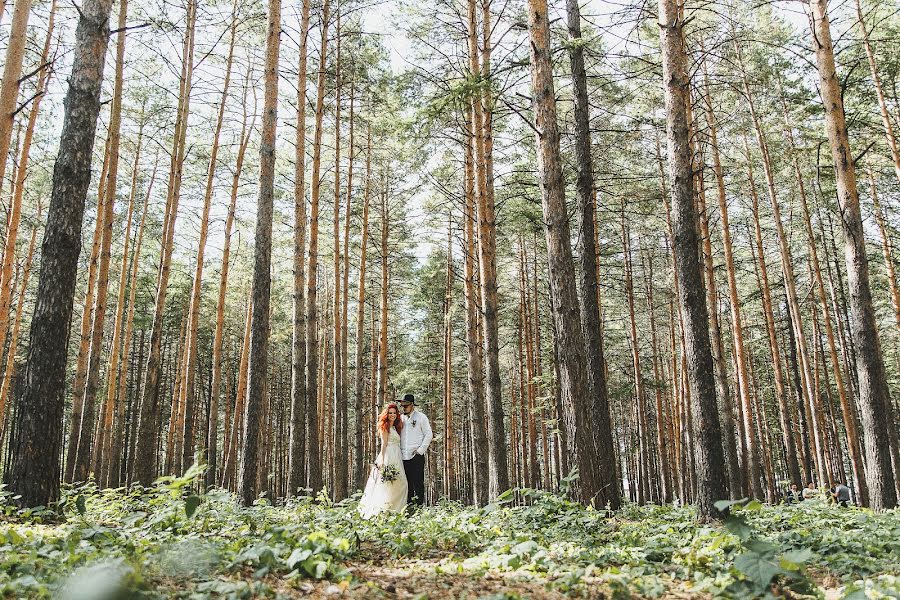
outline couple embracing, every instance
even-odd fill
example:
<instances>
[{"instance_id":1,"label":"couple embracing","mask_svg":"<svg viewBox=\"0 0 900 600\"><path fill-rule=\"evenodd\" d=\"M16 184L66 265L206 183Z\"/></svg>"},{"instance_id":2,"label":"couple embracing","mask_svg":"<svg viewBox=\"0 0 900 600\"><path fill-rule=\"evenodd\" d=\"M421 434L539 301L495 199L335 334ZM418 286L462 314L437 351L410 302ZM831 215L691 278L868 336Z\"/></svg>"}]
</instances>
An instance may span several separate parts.
<instances>
[{"instance_id":1,"label":"couple embracing","mask_svg":"<svg viewBox=\"0 0 900 600\"><path fill-rule=\"evenodd\" d=\"M379 417L377 429L381 444L374 467L371 471L358 510L365 519L384 511L402 511L407 504L422 506L425 494L424 480L425 454L433 438L433 433L428 418L418 410L414 394L405 394L399 406L395 403L389 404Z\"/></svg>"}]
</instances>

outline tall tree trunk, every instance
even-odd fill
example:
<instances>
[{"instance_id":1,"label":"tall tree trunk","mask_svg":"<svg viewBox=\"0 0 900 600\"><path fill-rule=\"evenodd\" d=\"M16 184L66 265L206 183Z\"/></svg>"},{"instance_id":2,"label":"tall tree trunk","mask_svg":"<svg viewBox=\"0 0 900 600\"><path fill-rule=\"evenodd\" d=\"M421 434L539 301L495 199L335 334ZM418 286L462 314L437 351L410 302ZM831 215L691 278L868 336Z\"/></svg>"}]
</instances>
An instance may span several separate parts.
<instances>
[{"instance_id":1,"label":"tall tree trunk","mask_svg":"<svg viewBox=\"0 0 900 600\"><path fill-rule=\"evenodd\" d=\"M208 163L202 209L201 208L199 238L188 313L188 319L183 378L184 382L181 402L184 407L184 425L181 444L182 451L181 462L182 470L188 469L194 460L195 383L197 354L198 334L205 249L208 235L210 209L213 195L219 145L229 91L238 23L237 13L238 7L236 1L232 7L230 34L221 93Z\"/></svg>"},{"instance_id":2,"label":"tall tree trunk","mask_svg":"<svg viewBox=\"0 0 900 600\"><path fill-rule=\"evenodd\" d=\"M103 227L99 259L97 287L91 329L91 342L83 404L83 408L74 475L76 481L85 481L91 468L92 449L96 454L102 445L103 437L98 427L96 440L92 440L97 390L100 382L101 360L104 345L105 321L108 297L112 239L115 214L114 209L117 187L119 152L121 137L122 96L124 81L125 26L127 22L127 0L120 4L119 12L114 90L111 108L108 138L109 150L109 162L106 175ZM94 475L100 482L103 476L95 468Z\"/></svg>"},{"instance_id":3,"label":"tall tree trunk","mask_svg":"<svg viewBox=\"0 0 900 600\"><path fill-rule=\"evenodd\" d=\"M5 437L6 415L6 407L9 397L12 380L15 373L17 348L21 323L24 312L24 304L39 227L42 214L42 207L39 201L35 222L32 231L23 267L19 294L9 342L10 346L7 354L2 385L0 385L0 448L4 448L3 443Z\"/></svg>"},{"instance_id":4,"label":"tall tree trunk","mask_svg":"<svg viewBox=\"0 0 900 600\"><path fill-rule=\"evenodd\" d=\"M125 296L127 288L129 271L128 267L129 249L135 201L137 197L137 186L143 138L143 130L146 123L143 107L141 116L132 170L122 256L120 268L117 298L113 329L113 336L110 349L110 360L107 371L107 385L106 398L102 412L103 424L100 429L104 434L100 446L97 450L99 456L100 468L94 470L104 472L105 476L100 480L100 484L118 488L118 473L113 473L111 467L111 455L113 451L114 425L117 403L118 379L120 368L120 353L123 323L125 316ZM125 19L120 15L120 26ZM117 79L119 65L117 56ZM128 4L122 3L120 10ZM124 55L124 41L122 41L122 49ZM115 483L109 483L113 479Z\"/></svg>"},{"instance_id":5,"label":"tall tree trunk","mask_svg":"<svg viewBox=\"0 0 900 600\"><path fill-rule=\"evenodd\" d=\"M713 168L716 179L718 204L721 221L723 244L728 285L730 310L738 385L738 397L743 406L748 406L750 394L749 376L747 372L747 354L744 343L743 324L741 313L741 303L737 288L737 278L729 220L726 191L717 138L718 123L713 109L706 63L703 62L704 82L704 103L709 131ZM736 456L728 456L729 487L734 498L741 489L741 478L737 466ZM780 361L774 355L776 376L776 393L780 399L785 398ZM793 465L789 462L789 466L796 467L796 451L788 451L794 460ZM790 437L790 429L785 427L785 435ZM735 436L725 431L726 438ZM789 467L789 472L794 475L794 470ZM796 473L799 477L799 468Z\"/></svg>"},{"instance_id":6,"label":"tall tree trunk","mask_svg":"<svg viewBox=\"0 0 900 600\"><path fill-rule=\"evenodd\" d=\"M278 68L281 27L281 0L268 0L268 14L264 76L264 99L260 151L260 163L257 220L254 241L254 265L252 289L252 317L248 392L245 410L245 436L242 456L240 492L244 505L250 505L260 493L260 471L264 472L265 463L260 460L260 435L265 433L265 411L270 325L270 296L275 157L279 72Z\"/></svg>"},{"instance_id":7,"label":"tall tree trunk","mask_svg":"<svg viewBox=\"0 0 900 600\"><path fill-rule=\"evenodd\" d=\"M60 463L64 406L65 372L69 327L71 320L85 200L90 180L90 164L100 108L100 96L109 31L110 0L86 0L82 6L77 28L72 71L70 75L58 155L54 167L50 206L42 247L37 299L32 321L24 391L16 413L15 434L10 447L11 464L5 475L10 490L19 495L16 501L23 506L47 505L58 499L61 474Z\"/></svg>"},{"instance_id":8,"label":"tall tree trunk","mask_svg":"<svg viewBox=\"0 0 900 600\"><path fill-rule=\"evenodd\" d=\"M346 497L349 484L350 471L352 463L349 442L349 408L348 399L349 377L348 335L349 325L348 315L349 311L350 231L351 214L353 194L353 170L355 154L355 96L356 90L354 78L351 82L349 126L350 124L346 196L343 239L343 287L344 291L341 309L342 313L340 339L341 347L341 385L340 406L341 434L340 439L341 455L346 462L337 465L339 469L340 492Z\"/></svg>"},{"instance_id":9,"label":"tall tree trunk","mask_svg":"<svg viewBox=\"0 0 900 600\"><path fill-rule=\"evenodd\" d=\"M443 393L444 430L443 441L443 461L444 495L451 499L456 495L451 483L455 477L453 436L455 432L453 414L452 366L453 334L452 323L453 255L452 251L453 229L452 212L448 216L448 232L447 259L445 281L445 293L443 311Z\"/></svg>"},{"instance_id":10,"label":"tall tree trunk","mask_svg":"<svg viewBox=\"0 0 900 600\"><path fill-rule=\"evenodd\" d=\"M499 357L499 335L496 254L496 225L492 165L492 129L490 105L492 92L489 88L473 98L473 129L475 133L475 153L479 254L479 281L481 288L481 302L484 355L486 412L488 433L488 459L491 496L495 496L507 489L509 484L502 400L502 387ZM469 40L470 70L482 81L490 81L490 5L488 1L482 1L482 30L484 34L482 41L481 64L478 64L478 36L474 26L474 0L469 0Z\"/></svg>"},{"instance_id":11,"label":"tall tree trunk","mask_svg":"<svg viewBox=\"0 0 900 600\"><path fill-rule=\"evenodd\" d=\"M650 324L651 348L653 355L653 367L656 413L656 440L659 466L660 501L667 503L672 501L671 473L667 445L665 427L667 413L663 389L663 376L660 366L660 358L653 295L654 283L652 258L648 256L646 263L646 277L647 303Z\"/></svg>"},{"instance_id":12,"label":"tall tree trunk","mask_svg":"<svg viewBox=\"0 0 900 600\"><path fill-rule=\"evenodd\" d=\"M383 407L387 404L388 376L388 286L389 281L388 260L388 249L389 215L387 182L385 181L382 191L381 204L381 288L380 323L378 351L378 373L377 392L378 406Z\"/></svg>"},{"instance_id":13,"label":"tall tree trunk","mask_svg":"<svg viewBox=\"0 0 900 600\"><path fill-rule=\"evenodd\" d=\"M52 72L48 60L55 26L56 0L52 1L48 18L47 31L40 59L41 68L39 74L19 154L19 158L14 177L12 195L7 211L6 227L0 272L0 356L6 344L12 293L14 286L12 281L15 259L15 251L21 217L21 210L31 146L41 103ZM7 71L13 68L9 61L18 53L19 71L21 71L21 52L12 45L21 43L24 51L25 41L14 38L15 32L11 30L0 100L0 109L3 113L0 117L0 136L5 135L3 128L11 128L14 117L10 116L8 125L6 116ZM9 143L7 138L5 151L0 138L0 191L2 191L3 179ZM22 19L18 13L14 13L13 29L17 26L16 18ZM15 108L16 97L13 96L11 113ZM2 401L0 401L0 423L2 423ZM17 3L16 9L18 12L18 4L30 4L30 1ZM16 79L16 95L18 90L18 79Z\"/></svg>"},{"instance_id":14,"label":"tall tree trunk","mask_svg":"<svg viewBox=\"0 0 900 600\"><path fill-rule=\"evenodd\" d=\"M13 194L8 208L6 234L0 270L0 357L5 346L8 327L8 321L13 288L13 270L16 254L15 250L21 216L21 210L25 184L27 178L30 149L42 99L51 75L51 71L48 66L40 71L36 85L35 96L30 109L15 174ZM13 326L15 333L10 341L7 362L7 369L0 390L0 448L2 448L3 432L5 421L5 409L8 399L15 353L21 308L25 288L23 284L18 304L16 321ZM53 36L57 3L53 0L49 12L46 35L40 61L43 66L47 63ZM29 268L25 268L23 278L27 281ZM6 162L6 156L4 152L0 157L0 162ZM2 188L2 175L0 175L0 188Z\"/></svg>"},{"instance_id":15,"label":"tall tree trunk","mask_svg":"<svg viewBox=\"0 0 900 600\"><path fill-rule=\"evenodd\" d=\"M93 235L92 248L89 260L86 287L81 319L78 351L76 361L72 397L72 407L69 428L69 435L66 452L65 473L65 482L72 482L75 473L76 459L82 422L82 414L87 375L91 335L92 314L96 287L101 242L104 228L106 194L104 190L107 179L106 175L109 161L109 138L106 140L103 163L99 179L97 199L97 211Z\"/></svg>"},{"instance_id":16,"label":"tall tree trunk","mask_svg":"<svg viewBox=\"0 0 900 600\"><path fill-rule=\"evenodd\" d=\"M310 13L310 0L303 0L302 4L298 66L295 154L295 168L293 254L292 360L291 413L290 429L288 493L292 495L300 488L306 485L306 427L305 422L307 406L306 377L305 368L307 339L306 335L305 256L307 208L306 203L306 158L305 154L306 140L306 113L307 55Z\"/></svg>"},{"instance_id":17,"label":"tall tree trunk","mask_svg":"<svg viewBox=\"0 0 900 600\"><path fill-rule=\"evenodd\" d=\"M255 114L248 127L247 94L247 85L244 90L243 119L231 188L230 202L225 223L224 240L216 309L216 322L213 340L212 359L210 415L207 434L208 469L206 475L206 485L211 486L217 482L218 460L218 409L223 367L223 347L226 295L230 267L231 249L231 241L242 169L250 135L256 119ZM227 449L229 436L228 419L226 418L223 449ZM225 398L231 405L226 391Z\"/></svg>"},{"instance_id":18,"label":"tall tree trunk","mask_svg":"<svg viewBox=\"0 0 900 600\"><path fill-rule=\"evenodd\" d=\"M156 178L159 163L157 151L143 205L142 212L135 239L130 270L128 306L122 343L122 356L120 361L116 397L116 417L115 432L111 441L110 469L110 479L108 486L114 488L131 477L131 470L127 468L128 464L122 465L123 456L134 454L129 451L129 441L126 435L123 439L123 430L126 423L132 431L136 423L133 419L126 421L126 414L131 414L130 407L125 405L133 330L137 287L138 269L150 197ZM141 336L141 354L143 350L144 333L142 329ZM132 177L132 186L136 185L136 179ZM110 386L116 381L111 379ZM138 166L136 157L135 167ZM134 395L138 394L135 388Z\"/></svg>"},{"instance_id":19,"label":"tall tree trunk","mask_svg":"<svg viewBox=\"0 0 900 600\"><path fill-rule=\"evenodd\" d=\"M237 455L240 450L244 428L248 373L252 318L252 300L248 298L239 362L232 426L230 432L225 432L229 437L228 450L225 455L223 477L223 487L233 489L237 462Z\"/></svg>"},{"instance_id":20,"label":"tall tree trunk","mask_svg":"<svg viewBox=\"0 0 900 600\"><path fill-rule=\"evenodd\" d=\"M27 48L27 28L33 0L17 0L14 6L7 44L7 50L0 87L0 192L5 180L7 158L10 148L13 128L16 112L16 106L22 73L24 55ZM0 349L5 345L8 322L8 305L0 314Z\"/></svg>"},{"instance_id":21,"label":"tall tree trunk","mask_svg":"<svg viewBox=\"0 0 900 600\"><path fill-rule=\"evenodd\" d=\"M628 307L629 323L629 336L632 353L632 365L634 380L634 400L636 425L638 430L638 461L639 469L642 473L640 479L641 485L638 490L638 502L643 503L649 501L646 486L649 479L645 471L650 459L647 443L646 418L646 398L644 386L639 343L637 335L636 315L633 288L633 276L630 241L630 231L626 228L624 206L623 202L620 224L623 254L623 262L625 294Z\"/></svg>"},{"instance_id":22,"label":"tall tree trunk","mask_svg":"<svg viewBox=\"0 0 900 600\"><path fill-rule=\"evenodd\" d=\"M900 183L900 150L898 146L883 89L874 52L871 45L862 7L861 0L856 0L856 7L858 20L862 36L863 44L867 57L875 89L886 140L890 151L896 177Z\"/></svg>"},{"instance_id":23,"label":"tall tree trunk","mask_svg":"<svg viewBox=\"0 0 900 600\"><path fill-rule=\"evenodd\" d=\"M880 233L882 254L885 266L885 271L887 276L895 322L898 332L900 332L900 289L894 265L893 252L893 245L886 226L886 217L879 200L876 183L871 166L867 166L867 171L870 187L870 192L873 204L875 220Z\"/></svg>"},{"instance_id":24,"label":"tall tree trunk","mask_svg":"<svg viewBox=\"0 0 900 600\"><path fill-rule=\"evenodd\" d=\"M697 209L699 214L699 221L704 274L706 286L706 296L710 321L711 350L714 364L714 376L722 414L723 444L730 483L732 479L731 466L737 462L737 442L732 410L731 392L728 383L727 363L719 319L717 285L714 273L713 256L709 223L710 219L706 201L704 176L704 158L700 152L695 173L695 182ZM756 497L763 497L758 477L750 476L751 484L750 489ZM758 455L754 452L748 453L751 475ZM732 496L739 496L737 489L731 490Z\"/></svg>"},{"instance_id":25,"label":"tall tree trunk","mask_svg":"<svg viewBox=\"0 0 900 600\"><path fill-rule=\"evenodd\" d=\"M365 189L363 203L357 297L355 368L355 407L356 421L355 438L354 485L359 488L364 482L364 454L363 442L364 430L364 403L365 383L364 360L365 345L364 341L365 331L366 279L367 251L369 231L369 211L371 191L371 156L372 152L371 129L370 121L367 125Z\"/></svg>"},{"instance_id":26,"label":"tall tree trunk","mask_svg":"<svg viewBox=\"0 0 900 600\"><path fill-rule=\"evenodd\" d=\"M475 235L475 215L476 178L474 161L478 134L476 118L478 112L477 101L472 100L465 109L466 124L464 162L464 191L465 201L464 226L464 286L466 309L467 372L469 399L472 415L473 442L477 448L487 448L486 409L484 395L483 349L480 343L478 315L479 305L475 278L477 255ZM474 482L474 502L480 506L486 505L490 498L487 452L475 452L473 470ZM475 27L474 2L469 1L468 6L470 45L470 61L477 46L472 38ZM477 72L477 54L470 65L473 73Z\"/></svg>"},{"instance_id":27,"label":"tall tree trunk","mask_svg":"<svg viewBox=\"0 0 900 600\"><path fill-rule=\"evenodd\" d=\"M826 0L810 0L813 41L825 113L825 124L832 152L845 241L844 249L850 295L851 319L851 335L856 351L856 366L859 383L859 397L867 462L866 473L872 507L877 510L888 509L898 505L891 462L889 438L887 428L891 425L881 415L888 414L891 401L873 306L854 161L849 142L840 83L837 77Z\"/></svg>"},{"instance_id":28,"label":"tall tree trunk","mask_svg":"<svg viewBox=\"0 0 900 600\"><path fill-rule=\"evenodd\" d=\"M718 515L713 503L727 496L726 468L723 453L708 328L709 324L699 252L698 216L693 202L691 156L687 115L690 88L683 34L684 21L675 0L659 0L660 37L663 54L663 78L665 97L670 178L672 183L673 245L679 289L678 299L684 322L685 353L688 366L688 382L693 408L694 432L698 439L693 450L697 473L697 503L701 519L709 519Z\"/></svg>"},{"instance_id":29,"label":"tall tree trunk","mask_svg":"<svg viewBox=\"0 0 900 600\"><path fill-rule=\"evenodd\" d=\"M529 34L531 42L531 74L535 123L538 132L538 168L547 247L552 310L559 361L559 389L561 393L568 452L580 471L576 495L583 502L595 501L602 486L609 483L600 480L598 457L591 431L593 403L589 395L586 351L579 308L560 157L560 146L550 54L550 34L546 0L529 0Z\"/></svg>"},{"instance_id":30,"label":"tall tree trunk","mask_svg":"<svg viewBox=\"0 0 900 600\"><path fill-rule=\"evenodd\" d=\"M598 505L617 509L620 503L615 474L615 457L610 426L609 404L598 294L597 249L595 239L595 196L593 188L593 170L591 152L588 91L584 61L579 0L567 0L566 5L568 30L571 41L569 54L574 92L575 116L575 146L577 171L576 186L576 202L577 253L580 266L578 277L579 305L586 350L589 392L592 403L591 413L594 442L598 454L597 459L598 477L601 482L597 498Z\"/></svg>"},{"instance_id":31,"label":"tall tree trunk","mask_svg":"<svg viewBox=\"0 0 900 600\"><path fill-rule=\"evenodd\" d=\"M754 268L758 262L760 289L762 297L762 307L766 325L771 358L773 366L780 417L786 449L789 454L794 445L792 441L792 429L791 410L788 404L787 393L784 389L784 376L781 369L781 356L775 326L774 304L772 298L759 215L758 196L748 152L747 171L751 201L751 209L754 225L755 257ZM799 410L805 415L809 407L803 400L804 396L799 369L795 368L795 384ZM792 459L789 455L787 459L792 482L800 482L799 465L791 465ZM744 404L745 422L750 423L753 419L746 416L747 411L752 411L752 406L749 402ZM791 343L792 363L796 368L796 344ZM795 339L792 316L791 318L791 340ZM792 460L796 464L796 457ZM792 471L796 467L797 472Z\"/></svg>"},{"instance_id":32,"label":"tall tree trunk","mask_svg":"<svg viewBox=\"0 0 900 600\"><path fill-rule=\"evenodd\" d=\"M195 0L188 0L187 11L187 23L183 42L182 55L183 59L176 124L171 155L169 180L167 187L165 216L162 235L162 246L149 348L136 437L135 455L142 458L135 462L134 480L145 486L153 482L156 470L157 456L156 450L159 431L159 406L161 367L161 346L166 302L178 207L181 193L182 173L186 150L185 141L190 105L193 71L194 34L197 6Z\"/></svg>"},{"instance_id":33,"label":"tall tree trunk","mask_svg":"<svg viewBox=\"0 0 900 600\"><path fill-rule=\"evenodd\" d=\"M801 379L805 398L812 420L811 427L817 459L817 468L820 485L831 479L825 456L827 452L822 420L822 411L813 387L812 363L809 357L809 344L807 343L803 319L796 287L792 255L781 217L780 201L777 195L773 166L765 133L756 110L754 98L751 91L743 61L740 44L735 40L735 49L742 78L744 94L747 101L755 132L756 139L763 163L767 192L772 210L776 236L779 246L782 271L787 295L788 305L795 331ZM749 164L750 156L748 151L747 155Z\"/></svg>"},{"instance_id":34,"label":"tall tree trunk","mask_svg":"<svg viewBox=\"0 0 900 600\"><path fill-rule=\"evenodd\" d=\"M138 268L147 216L148 208L153 186L156 180L159 163L159 153L157 148L150 180L145 196L141 219L137 232L131 263L131 271L129 288L128 312L125 324L125 331L123 343L122 369L119 378L119 389L118 394L120 404L126 395L130 360L131 344L133 331L138 275ZM128 428L128 433L123 442L123 450L128 458L121 470L125 475L124 480L130 484L133 476L133 465L134 453L131 446L131 438L137 426L137 414L133 409L136 401L131 400L127 409L130 418L127 422ZM132 398L137 397L139 388L140 366L143 362L145 332L142 328L138 358L138 367L134 377L134 385Z\"/></svg>"},{"instance_id":35,"label":"tall tree trunk","mask_svg":"<svg viewBox=\"0 0 900 600\"><path fill-rule=\"evenodd\" d=\"M829 356L842 411L855 486L864 504L868 504L868 495L858 434L855 411L844 384L844 377L836 344L834 332L817 251L815 237L813 232L805 186L795 145L787 104L782 91L780 96L785 122L785 135L788 141L803 217L808 243L811 273L821 308L829 352ZM829 443L828 448L836 447Z\"/></svg>"},{"instance_id":36,"label":"tall tree trunk","mask_svg":"<svg viewBox=\"0 0 900 600\"><path fill-rule=\"evenodd\" d=\"M524 359L524 366L520 369L523 389L520 407L522 448L521 457L524 485L536 489L540 487L540 474L537 463L536 440L536 431L534 419L535 399L533 329L533 321L531 313L529 264L524 242L520 235L520 283L520 308L521 334L524 339L524 357L520 357L520 364Z\"/></svg>"},{"instance_id":37,"label":"tall tree trunk","mask_svg":"<svg viewBox=\"0 0 900 600\"><path fill-rule=\"evenodd\" d=\"M322 475L320 438L318 434L318 338L317 334L318 320L317 312L318 242L319 219L321 152L328 39L327 35L330 10L330 0L324 0L321 19L321 38L318 74L314 140L312 161L311 198L307 292L306 331L306 384L308 404L306 409L308 485L316 494L322 486Z\"/></svg>"},{"instance_id":38,"label":"tall tree trunk","mask_svg":"<svg viewBox=\"0 0 900 600\"><path fill-rule=\"evenodd\" d=\"M333 257L334 299L332 310L332 365L333 387L331 391L333 410L332 416L335 425L334 438L335 443L333 467L332 496L339 501L346 497L345 473L347 465L340 448L341 432L341 413L345 407L341 404L342 392L341 387L343 380L341 368L343 364L341 337L342 309L341 242L340 230L341 200L341 132L342 75L341 70L341 0L336 0L335 59L335 129L334 138L335 160L334 167Z\"/></svg>"}]
</instances>

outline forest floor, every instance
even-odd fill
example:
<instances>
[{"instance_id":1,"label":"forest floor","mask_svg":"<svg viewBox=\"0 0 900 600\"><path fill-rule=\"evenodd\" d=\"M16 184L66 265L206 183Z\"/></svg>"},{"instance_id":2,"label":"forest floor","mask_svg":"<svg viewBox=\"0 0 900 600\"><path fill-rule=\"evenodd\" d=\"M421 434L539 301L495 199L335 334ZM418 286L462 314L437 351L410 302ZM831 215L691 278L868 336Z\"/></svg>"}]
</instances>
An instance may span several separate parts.
<instances>
[{"instance_id":1,"label":"forest floor","mask_svg":"<svg viewBox=\"0 0 900 600\"><path fill-rule=\"evenodd\" d=\"M484 598L742 598L778 596L792 598L900 598L900 510L877 514L858 508L844 509L813 500L792 506L735 505L724 524L699 524L691 506L627 506L611 515L569 502L563 495L532 491L509 493L484 509L446 503L421 510L412 516L392 515L366 521L357 516L355 499L334 505L325 498L300 498L280 507L262 502L243 508L230 493L218 489L199 496L191 492L196 471L182 478L166 478L151 490L97 490L92 486L69 489L57 510L18 510L0 489L0 598L52 598L100 600L122 598Z\"/></svg>"}]
</instances>

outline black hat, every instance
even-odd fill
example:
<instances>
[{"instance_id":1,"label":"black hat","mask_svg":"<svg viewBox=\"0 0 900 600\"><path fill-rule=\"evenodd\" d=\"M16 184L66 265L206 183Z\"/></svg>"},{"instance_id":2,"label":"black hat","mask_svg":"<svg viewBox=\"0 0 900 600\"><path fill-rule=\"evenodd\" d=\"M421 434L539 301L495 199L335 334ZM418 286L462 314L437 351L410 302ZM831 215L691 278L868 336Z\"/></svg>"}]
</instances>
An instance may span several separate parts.
<instances>
[{"instance_id":1,"label":"black hat","mask_svg":"<svg viewBox=\"0 0 900 600\"><path fill-rule=\"evenodd\" d=\"M403 396L403 398L400 403L409 403L415 405L417 405L414 395L410 393L408 393Z\"/></svg>"}]
</instances>

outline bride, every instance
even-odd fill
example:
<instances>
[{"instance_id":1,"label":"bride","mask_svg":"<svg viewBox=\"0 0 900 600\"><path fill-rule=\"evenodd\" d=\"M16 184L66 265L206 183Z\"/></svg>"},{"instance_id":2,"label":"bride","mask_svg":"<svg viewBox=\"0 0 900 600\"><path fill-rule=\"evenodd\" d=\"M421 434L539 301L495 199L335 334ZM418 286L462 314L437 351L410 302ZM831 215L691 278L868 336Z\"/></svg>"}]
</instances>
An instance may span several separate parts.
<instances>
[{"instance_id":1,"label":"bride","mask_svg":"<svg viewBox=\"0 0 900 600\"><path fill-rule=\"evenodd\" d=\"M359 504L360 514L366 519L386 510L399 512L405 508L407 497L407 481L401 457L400 446L400 435L403 425L397 404L391 403L380 415L378 423L378 431L381 441L381 450L376 458L374 467L371 471Z\"/></svg>"}]
</instances>

